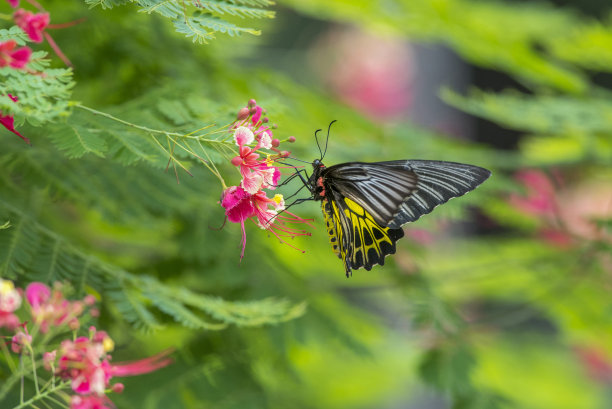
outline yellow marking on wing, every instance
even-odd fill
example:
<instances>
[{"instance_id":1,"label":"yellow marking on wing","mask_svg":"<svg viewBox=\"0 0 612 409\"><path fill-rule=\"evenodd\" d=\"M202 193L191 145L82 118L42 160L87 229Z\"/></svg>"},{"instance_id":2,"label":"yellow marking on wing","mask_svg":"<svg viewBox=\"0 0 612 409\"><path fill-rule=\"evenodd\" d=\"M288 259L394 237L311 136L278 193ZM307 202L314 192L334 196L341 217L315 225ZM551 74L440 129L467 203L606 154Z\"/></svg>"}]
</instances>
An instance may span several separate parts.
<instances>
[{"instance_id":1,"label":"yellow marking on wing","mask_svg":"<svg viewBox=\"0 0 612 409\"><path fill-rule=\"evenodd\" d=\"M367 212L360 205L348 198L344 198L346 205L344 212L347 218L351 221L352 231L349 237L352 237L351 249L346 253L350 258L352 265L356 268L364 266L368 269L373 265L384 262L384 256L393 251L394 242L388 234L389 228L379 226L374 220L372 216Z\"/></svg>"}]
</instances>

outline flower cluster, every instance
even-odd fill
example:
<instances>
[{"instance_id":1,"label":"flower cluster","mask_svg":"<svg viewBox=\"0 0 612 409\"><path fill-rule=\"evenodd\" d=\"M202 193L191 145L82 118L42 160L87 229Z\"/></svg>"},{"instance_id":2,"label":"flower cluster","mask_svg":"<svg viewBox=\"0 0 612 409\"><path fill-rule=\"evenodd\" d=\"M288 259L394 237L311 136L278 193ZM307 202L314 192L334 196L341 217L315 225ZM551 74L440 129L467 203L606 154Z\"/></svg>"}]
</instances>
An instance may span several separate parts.
<instances>
[{"instance_id":1,"label":"flower cluster","mask_svg":"<svg viewBox=\"0 0 612 409\"><path fill-rule=\"evenodd\" d=\"M241 224L242 234L242 243L241 260L244 255L246 240L245 221L249 219L253 221L262 229L267 230L276 236L281 242L286 243L283 238L311 234L304 230L292 228L287 224L304 223L308 224L309 220L303 219L291 213L286 210L283 195L277 194L270 199L264 190L273 190L277 187L281 177L280 167L275 164L277 160L287 158L290 152L279 150L281 141L273 136L273 130L276 126L268 127L269 119L263 116L266 112L251 99L247 106L239 110L236 121L231 127L234 141L238 148L238 155L231 159L231 164L238 168L241 178L240 186L232 186L224 190L221 200L228 221ZM262 156L262 148L271 152ZM295 142L295 137L289 137L286 141Z\"/></svg>"},{"instance_id":2,"label":"flower cluster","mask_svg":"<svg viewBox=\"0 0 612 409\"><path fill-rule=\"evenodd\" d=\"M538 227L538 236L550 243L563 248L574 246L579 241L591 241L612 242L612 238L596 221L610 219L609 203L612 196L612 186L605 181L590 180L582 182L576 181L570 184L566 182L562 174L554 171L549 175L539 170L522 170L516 174L516 178L525 188L525 195L511 195L509 199L510 204L523 213L537 219Z\"/></svg>"},{"instance_id":3,"label":"flower cluster","mask_svg":"<svg viewBox=\"0 0 612 409\"><path fill-rule=\"evenodd\" d=\"M15 287L11 281L0 279L0 328L7 328L12 334L4 338L10 338L11 349L15 354L32 355L33 375L36 380L36 355L42 355L42 366L51 373L54 380L58 379L57 388L58 396L66 396L62 389L71 389L74 394L69 399L70 409L109 409L115 406L107 396L109 392L121 393L124 387L121 383L111 383L112 378L144 374L162 368L171 362L167 351L139 361L117 364L111 362L112 358L109 354L114 348L114 342L107 333L90 326L86 336L77 336L81 321L88 316L95 316L99 313L94 307L95 297L89 295L80 300L67 300L63 293L64 287L57 282L52 289L42 283L32 282L24 291ZM27 318L22 324L17 314L23 298L27 301L24 314ZM55 348L44 343L51 339L63 339Z\"/></svg>"},{"instance_id":4,"label":"flower cluster","mask_svg":"<svg viewBox=\"0 0 612 409\"><path fill-rule=\"evenodd\" d=\"M21 8L16 10L13 14L13 21L27 36L29 40L35 43L40 43L45 39L58 56L68 65L71 64L51 37L45 30L49 27L50 19L50 15L46 12L35 2L30 2L40 9L38 13L34 13ZM32 48L25 46L19 48L16 39L10 39L0 43L0 67L8 67L18 70L24 70L28 73L34 75L40 74L26 68L32 56ZM14 116L0 112L0 124L4 126L7 130L15 134L29 144L29 139L25 137L14 128ZM19 5L19 0L7 0L12 8L17 8ZM16 103L18 102L18 98L8 92L6 96Z\"/></svg>"}]
</instances>

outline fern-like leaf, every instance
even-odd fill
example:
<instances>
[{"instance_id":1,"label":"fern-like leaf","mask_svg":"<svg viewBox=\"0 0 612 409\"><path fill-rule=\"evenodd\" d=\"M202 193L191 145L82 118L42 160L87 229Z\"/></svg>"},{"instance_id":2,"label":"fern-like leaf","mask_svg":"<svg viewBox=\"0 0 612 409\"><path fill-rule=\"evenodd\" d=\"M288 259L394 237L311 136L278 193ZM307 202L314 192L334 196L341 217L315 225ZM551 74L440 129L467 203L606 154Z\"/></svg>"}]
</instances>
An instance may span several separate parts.
<instances>
[{"instance_id":1,"label":"fern-like leaf","mask_svg":"<svg viewBox=\"0 0 612 409\"><path fill-rule=\"evenodd\" d=\"M196 0L192 1L178 0L132 0L131 2L138 4L141 12L150 14L155 13L171 20L177 32L182 33L197 43L204 44L215 38L215 33L221 33L236 36L244 33L259 35L261 31L251 28L243 27L226 20L226 16L234 16L253 19L274 18L274 12L264 9L274 3L268 0ZM120 0L84 0L91 6L100 6L104 8L110 8L125 3Z\"/></svg>"},{"instance_id":2,"label":"fern-like leaf","mask_svg":"<svg viewBox=\"0 0 612 409\"><path fill-rule=\"evenodd\" d=\"M67 280L81 285L76 290L83 293L86 287L90 287L109 298L109 306L127 321L136 327L148 331L160 329L165 325L158 317L162 313L190 328L213 330L221 330L229 325L246 326L257 326L277 323L297 318L305 312L305 304L293 304L283 300L264 299L260 301L232 302L196 293L185 288L168 286L151 277L133 275L118 267L102 261L76 248L65 239L40 224L29 215L4 200L0 200L0 218L14 220L14 227L0 231L0 276L15 279L25 278L29 281L40 281L48 283ZM204 319L201 315L210 316L215 322Z\"/></svg>"}]
</instances>

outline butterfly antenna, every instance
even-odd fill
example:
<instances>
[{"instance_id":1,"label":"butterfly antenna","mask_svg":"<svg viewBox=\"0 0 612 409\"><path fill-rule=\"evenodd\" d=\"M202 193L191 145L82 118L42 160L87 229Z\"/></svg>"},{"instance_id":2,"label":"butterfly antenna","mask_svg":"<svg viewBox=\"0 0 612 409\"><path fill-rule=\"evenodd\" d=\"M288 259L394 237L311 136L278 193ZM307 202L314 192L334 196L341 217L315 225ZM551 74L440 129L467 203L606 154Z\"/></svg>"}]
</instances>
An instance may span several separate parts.
<instances>
[{"instance_id":1,"label":"butterfly antenna","mask_svg":"<svg viewBox=\"0 0 612 409\"><path fill-rule=\"evenodd\" d=\"M298 158L288 156L287 159L289 159L304 163L311 164L311 162L302 160L300 159L296 159Z\"/></svg>"},{"instance_id":2,"label":"butterfly antenna","mask_svg":"<svg viewBox=\"0 0 612 409\"><path fill-rule=\"evenodd\" d=\"M322 130L320 129L319 129L315 131L315 140L319 150L321 157L320 161L321 160L323 159L323 155L320 144L319 143L317 134Z\"/></svg>"},{"instance_id":3,"label":"butterfly antenna","mask_svg":"<svg viewBox=\"0 0 612 409\"><path fill-rule=\"evenodd\" d=\"M328 127L328 131L326 139L325 148L321 159L322 161L325 155L326 155L328 144L329 139L330 131L332 124L336 122L336 120L332 120L334 121L331 121Z\"/></svg>"}]
</instances>

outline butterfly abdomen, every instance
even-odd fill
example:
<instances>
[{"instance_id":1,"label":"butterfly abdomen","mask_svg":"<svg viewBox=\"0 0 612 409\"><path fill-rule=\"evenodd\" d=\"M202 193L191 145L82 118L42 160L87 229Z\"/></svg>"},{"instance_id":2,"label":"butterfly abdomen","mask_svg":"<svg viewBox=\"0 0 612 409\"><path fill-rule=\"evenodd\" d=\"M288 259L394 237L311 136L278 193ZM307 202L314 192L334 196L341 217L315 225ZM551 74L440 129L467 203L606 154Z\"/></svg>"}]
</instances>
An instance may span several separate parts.
<instances>
[{"instance_id":1,"label":"butterfly abdomen","mask_svg":"<svg viewBox=\"0 0 612 409\"><path fill-rule=\"evenodd\" d=\"M324 217L331 247L335 254L341 259L342 257L340 250L340 243L335 224L332 212L330 203L325 199L322 203L322 210Z\"/></svg>"}]
</instances>

